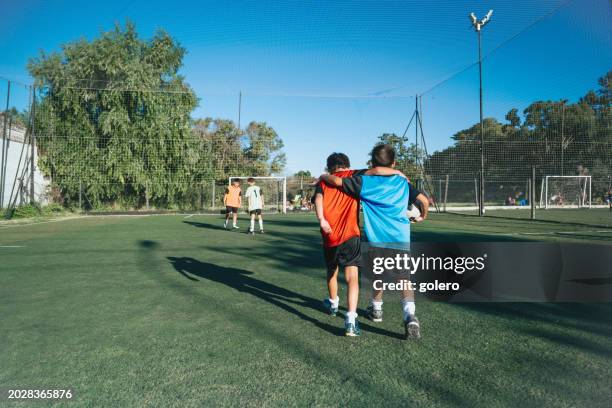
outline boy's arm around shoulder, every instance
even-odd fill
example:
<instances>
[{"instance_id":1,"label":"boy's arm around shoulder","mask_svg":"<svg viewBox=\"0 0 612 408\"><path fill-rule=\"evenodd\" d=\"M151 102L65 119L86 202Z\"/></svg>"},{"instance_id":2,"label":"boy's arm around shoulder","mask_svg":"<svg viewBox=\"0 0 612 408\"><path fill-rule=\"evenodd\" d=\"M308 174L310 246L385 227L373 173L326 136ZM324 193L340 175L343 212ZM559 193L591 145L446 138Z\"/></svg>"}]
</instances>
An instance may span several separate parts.
<instances>
[{"instance_id":1,"label":"boy's arm around shoulder","mask_svg":"<svg viewBox=\"0 0 612 408\"><path fill-rule=\"evenodd\" d=\"M333 187L337 187L341 188L342 186L342 178L331 174L322 174L319 178L319 180Z\"/></svg>"},{"instance_id":2,"label":"boy's arm around shoulder","mask_svg":"<svg viewBox=\"0 0 612 408\"><path fill-rule=\"evenodd\" d=\"M407 179L407 177L400 171L396 169L388 167L374 167L370 169L369 169L364 173L365 175L374 176L390 176L397 175L403 177Z\"/></svg>"}]
</instances>

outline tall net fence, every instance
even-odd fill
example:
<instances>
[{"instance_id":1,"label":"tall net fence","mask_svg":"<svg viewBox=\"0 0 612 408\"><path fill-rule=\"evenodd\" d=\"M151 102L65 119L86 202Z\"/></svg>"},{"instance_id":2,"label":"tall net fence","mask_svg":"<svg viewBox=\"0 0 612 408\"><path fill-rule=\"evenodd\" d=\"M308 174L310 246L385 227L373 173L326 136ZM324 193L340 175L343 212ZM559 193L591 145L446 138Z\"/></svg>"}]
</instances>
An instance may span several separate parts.
<instances>
[{"instance_id":1,"label":"tall net fence","mask_svg":"<svg viewBox=\"0 0 612 408\"><path fill-rule=\"evenodd\" d=\"M272 155L265 147L275 142L275 131L264 124L252 123L242 129L232 120L212 119L194 120L190 116L196 100L192 92L178 90L140 91L106 88L35 88L18 84L9 91L5 80L0 90L6 108L0 117L0 129L3 135L3 207L15 206L29 202L53 203L90 210L167 210L222 211L224 191L229 177L272 176L281 157ZM528 207L532 198L543 207L544 181L547 176L590 176L589 198L593 205L605 205L612 183L612 116L609 97L604 88L595 90L572 102L566 100L530 103L519 110L513 102L495 101L497 115L486 115L484 122L484 141L481 145L477 105L473 100L451 101L455 84L451 81L422 96L419 117L411 126L420 126L413 139L411 130L400 139L398 166L430 196L440 210L475 209L479 203L481 146L484 158L485 207ZM279 211L311 211L314 192L313 176L286 177L285 193L276 185L265 186ZM458 105L464 108L465 128L438 120L450 107ZM372 134L361 146L363 163L371 146L381 140ZM343 146L330 146L327 151L320 147L320 168L329 152L343 150ZM353 105L362 110L379 101ZM476 75L471 68L461 75ZM536 182L531 183L534 169ZM381 104L378 113L386 108Z\"/></svg>"},{"instance_id":2,"label":"tall net fence","mask_svg":"<svg viewBox=\"0 0 612 408\"><path fill-rule=\"evenodd\" d=\"M500 208L528 207L532 200L539 206L545 178L549 176L590 176L592 183L592 205L599 206L608 204L612 191L612 68L596 55L590 55L585 46L584 54L576 57L593 62L588 68L560 71L559 66L565 63L567 56L550 46L560 41L560 34L553 29L555 19L569 18L582 6L574 1L499 48L494 48L488 41L495 19L482 31L483 51L482 71L483 117L482 144L479 111L479 68L476 62L424 91L420 96L423 136L428 151L421 151L425 189L446 209L478 209L481 170L484 181L484 206ZM464 44L466 51L478 57L477 38L474 32L473 42ZM523 53L526 48L539 48L539 54L528 57ZM593 41L587 35L573 41ZM481 169L481 148L484 165ZM535 171L535 182L530 181Z\"/></svg>"}]
</instances>

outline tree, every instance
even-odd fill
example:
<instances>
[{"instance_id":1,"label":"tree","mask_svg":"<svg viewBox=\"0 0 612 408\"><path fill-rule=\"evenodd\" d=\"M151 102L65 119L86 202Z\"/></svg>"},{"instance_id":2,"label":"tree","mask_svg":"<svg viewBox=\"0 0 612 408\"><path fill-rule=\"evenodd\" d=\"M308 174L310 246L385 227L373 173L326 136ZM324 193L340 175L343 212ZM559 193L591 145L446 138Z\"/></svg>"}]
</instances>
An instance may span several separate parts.
<instances>
[{"instance_id":1,"label":"tree","mask_svg":"<svg viewBox=\"0 0 612 408\"><path fill-rule=\"evenodd\" d=\"M198 153L200 148L191 133L190 114L198 102L193 92L178 73L186 51L161 29L148 41L140 39L133 24L127 23L124 29L119 25L90 42L84 39L63 45L61 51L48 54L44 52L29 61L28 68L39 90L40 102L37 107L36 122L40 152L39 166L59 188L67 201L75 201L82 183L87 199L95 205L106 202L139 207L147 197L155 204L167 206L177 204L188 194L192 183L201 176L198 166Z\"/></svg>"},{"instance_id":2,"label":"tree","mask_svg":"<svg viewBox=\"0 0 612 408\"><path fill-rule=\"evenodd\" d=\"M284 168L286 164L286 155L280 151L284 147L284 143L273 128L268 126L265 122L251 122L246 130L246 146L244 150L246 161L245 165L248 170L250 175L259 176L264 176L276 173L280 173Z\"/></svg>"},{"instance_id":3,"label":"tree","mask_svg":"<svg viewBox=\"0 0 612 408\"><path fill-rule=\"evenodd\" d=\"M486 118L484 122L485 138L484 149L486 178L490 180L524 180L530 178L532 166L536 166L538 172L543 175L560 174L591 174L596 187L596 179L609 180L612 163L612 111L610 102L612 75L611 71L598 80L600 89L588 92L576 103L570 103L566 100L556 101L535 101L524 109L522 124L516 108L511 109L505 117L509 124L501 125L495 118ZM441 178L450 175L455 179L473 180L479 173L479 123L459 131L453 137L455 144L428 157L425 164L427 174ZM599 184L601 191L593 190L595 196L601 193L603 184Z\"/></svg>"},{"instance_id":4,"label":"tree","mask_svg":"<svg viewBox=\"0 0 612 408\"><path fill-rule=\"evenodd\" d=\"M219 182L224 182L228 177L240 175L259 176L268 176L282 171L285 165L285 156L282 152L283 142L274 129L264 123L252 122L243 133L232 120L206 118L195 120L193 124L193 132L202 143L201 148L201 169L208 169L203 173Z\"/></svg>"},{"instance_id":5,"label":"tree","mask_svg":"<svg viewBox=\"0 0 612 408\"><path fill-rule=\"evenodd\" d=\"M313 177L310 171L308 170L301 170L293 174L294 177L307 178L311 178Z\"/></svg>"},{"instance_id":6,"label":"tree","mask_svg":"<svg viewBox=\"0 0 612 408\"><path fill-rule=\"evenodd\" d=\"M513 108L506 114L505 119L509 122L509 126L513 128L519 128L521 124L521 120L518 114L518 109L514 108Z\"/></svg>"}]
</instances>

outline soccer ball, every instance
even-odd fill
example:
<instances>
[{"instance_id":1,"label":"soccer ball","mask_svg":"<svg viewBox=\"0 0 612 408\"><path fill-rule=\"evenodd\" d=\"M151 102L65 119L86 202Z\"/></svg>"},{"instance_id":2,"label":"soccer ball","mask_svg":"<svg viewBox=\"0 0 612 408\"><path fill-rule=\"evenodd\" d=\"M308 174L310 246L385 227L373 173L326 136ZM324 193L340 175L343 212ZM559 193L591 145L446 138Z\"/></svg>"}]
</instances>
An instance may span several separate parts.
<instances>
[{"instance_id":1,"label":"soccer ball","mask_svg":"<svg viewBox=\"0 0 612 408\"><path fill-rule=\"evenodd\" d=\"M418 207L413 204L411 204L407 211L407 215L411 223L412 222L417 222L422 220L421 215L421 213Z\"/></svg>"}]
</instances>

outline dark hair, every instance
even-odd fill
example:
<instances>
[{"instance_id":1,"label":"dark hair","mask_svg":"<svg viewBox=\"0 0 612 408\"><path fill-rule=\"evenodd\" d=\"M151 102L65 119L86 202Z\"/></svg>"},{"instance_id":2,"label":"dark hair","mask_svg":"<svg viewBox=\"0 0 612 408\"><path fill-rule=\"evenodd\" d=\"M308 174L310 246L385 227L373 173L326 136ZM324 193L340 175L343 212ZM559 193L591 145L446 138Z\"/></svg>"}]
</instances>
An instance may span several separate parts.
<instances>
[{"instance_id":1,"label":"dark hair","mask_svg":"<svg viewBox=\"0 0 612 408\"><path fill-rule=\"evenodd\" d=\"M390 167L395 161L395 152L394 148L390 145L386 144L379 144L372 149L371 156L371 162L372 166L377 167L377 166L384 167Z\"/></svg>"},{"instance_id":2,"label":"dark hair","mask_svg":"<svg viewBox=\"0 0 612 408\"><path fill-rule=\"evenodd\" d=\"M252 177L249 177L247 180L248 183L254 183L255 181L256 180Z\"/></svg>"},{"instance_id":3,"label":"dark hair","mask_svg":"<svg viewBox=\"0 0 612 408\"><path fill-rule=\"evenodd\" d=\"M340 153L335 152L328 156L327 161L327 171L332 172L339 168L350 168L350 161L347 155Z\"/></svg>"},{"instance_id":4,"label":"dark hair","mask_svg":"<svg viewBox=\"0 0 612 408\"><path fill-rule=\"evenodd\" d=\"M232 183L240 183L240 179L238 178L233 178L232 181Z\"/></svg>"}]
</instances>

